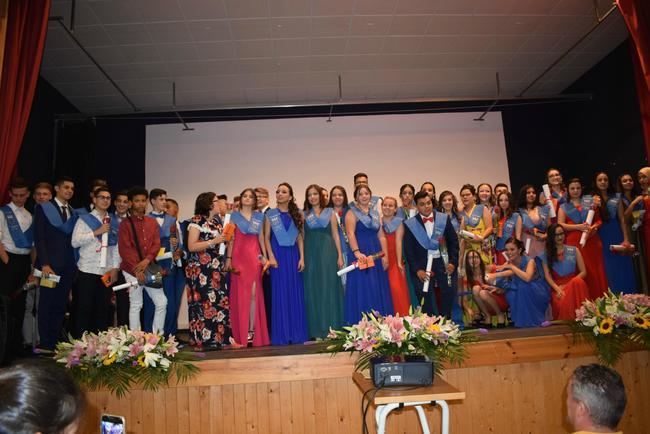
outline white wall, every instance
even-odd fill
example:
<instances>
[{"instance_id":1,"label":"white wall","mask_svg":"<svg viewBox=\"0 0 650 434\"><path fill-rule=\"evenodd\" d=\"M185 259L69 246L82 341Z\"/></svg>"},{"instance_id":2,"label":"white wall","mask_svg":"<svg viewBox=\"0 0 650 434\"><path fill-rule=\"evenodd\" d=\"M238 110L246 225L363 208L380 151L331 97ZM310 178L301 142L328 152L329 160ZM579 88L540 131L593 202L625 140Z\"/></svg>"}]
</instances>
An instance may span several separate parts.
<instances>
[{"instance_id":1,"label":"white wall","mask_svg":"<svg viewBox=\"0 0 650 434\"><path fill-rule=\"evenodd\" d=\"M340 183L352 194L352 176L358 172L367 172L373 194L397 196L401 185L408 182L419 188L421 182L432 180L438 193L448 188L456 194L463 183L488 182L492 184L509 180L501 115L495 112L489 114L484 122L473 122L478 113L454 113L334 117L331 123L324 118L299 118L193 123L194 131L182 131L180 124L148 125L146 133L146 188L161 187L179 202L181 217L188 217L192 213L196 196L203 191L226 193L230 201L246 187L264 186L271 191L271 201L276 186L285 180L293 186L298 205L302 207L305 187L313 182L327 188Z\"/></svg>"}]
</instances>

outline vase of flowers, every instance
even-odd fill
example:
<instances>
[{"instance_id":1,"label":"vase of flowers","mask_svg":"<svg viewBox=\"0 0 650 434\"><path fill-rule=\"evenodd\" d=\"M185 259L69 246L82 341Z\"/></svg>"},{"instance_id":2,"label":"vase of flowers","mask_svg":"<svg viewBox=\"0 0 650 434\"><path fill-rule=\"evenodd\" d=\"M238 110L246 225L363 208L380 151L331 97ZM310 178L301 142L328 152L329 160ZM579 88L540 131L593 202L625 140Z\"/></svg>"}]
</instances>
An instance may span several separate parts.
<instances>
[{"instance_id":1,"label":"vase of flowers","mask_svg":"<svg viewBox=\"0 0 650 434\"><path fill-rule=\"evenodd\" d=\"M194 354L179 352L177 342L173 335L166 339L157 334L130 330L126 327L116 327L97 334L85 332L80 339L69 338L68 342L58 342L54 358L57 363L64 364L79 383L90 390L95 390L105 387L120 397L124 396L129 390L132 384L141 384L145 390L155 390L162 385L168 385L172 376L176 377L176 383L184 383L198 372L199 368L190 362L196 358Z\"/></svg>"},{"instance_id":2,"label":"vase of flowers","mask_svg":"<svg viewBox=\"0 0 650 434\"><path fill-rule=\"evenodd\" d=\"M477 340L474 332L463 332L458 325L442 316L427 315L418 307L406 316L392 315L382 315L376 312L364 313L359 323L337 330L330 329L330 333L326 339L329 344L324 351L335 354L344 351L361 353L355 364L355 371L367 369L373 359L381 357L388 361L406 361L416 359L432 361L435 373L441 373L443 363L460 364L466 357L465 344Z\"/></svg>"},{"instance_id":3,"label":"vase of flowers","mask_svg":"<svg viewBox=\"0 0 650 434\"><path fill-rule=\"evenodd\" d=\"M576 312L576 320L571 323L575 339L583 340L594 346L597 356L602 363L612 366L620 359L624 347L628 345L634 345L650 350L650 297L642 294L622 294L616 295L610 291L603 296L594 300L586 300Z\"/></svg>"}]
</instances>

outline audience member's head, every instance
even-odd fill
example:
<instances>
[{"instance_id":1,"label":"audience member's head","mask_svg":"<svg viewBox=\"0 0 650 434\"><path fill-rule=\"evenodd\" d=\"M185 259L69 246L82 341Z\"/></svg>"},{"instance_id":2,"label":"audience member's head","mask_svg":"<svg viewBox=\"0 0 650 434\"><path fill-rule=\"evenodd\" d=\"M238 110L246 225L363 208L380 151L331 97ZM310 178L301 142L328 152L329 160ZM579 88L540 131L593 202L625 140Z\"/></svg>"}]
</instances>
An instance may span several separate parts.
<instances>
[{"instance_id":1,"label":"audience member's head","mask_svg":"<svg viewBox=\"0 0 650 434\"><path fill-rule=\"evenodd\" d=\"M0 433L23 434L72 434L77 432L80 419L85 406L85 398L83 394L66 371L52 362L39 360L22 362L13 366L0 371Z\"/></svg>"},{"instance_id":2,"label":"audience member's head","mask_svg":"<svg viewBox=\"0 0 650 434\"><path fill-rule=\"evenodd\" d=\"M603 432L614 432L623 414L627 402L624 384L620 375L615 371L602 365L591 364L580 366L575 369L567 385L567 418L574 431Z\"/></svg>"}]
</instances>

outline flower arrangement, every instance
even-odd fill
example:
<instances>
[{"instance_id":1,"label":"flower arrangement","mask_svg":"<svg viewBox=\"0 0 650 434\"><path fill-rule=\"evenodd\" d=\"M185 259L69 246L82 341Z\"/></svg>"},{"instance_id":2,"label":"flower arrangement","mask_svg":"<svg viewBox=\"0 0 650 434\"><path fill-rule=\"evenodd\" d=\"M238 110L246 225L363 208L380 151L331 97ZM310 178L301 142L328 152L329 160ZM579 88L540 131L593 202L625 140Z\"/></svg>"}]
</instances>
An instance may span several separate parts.
<instances>
[{"instance_id":1,"label":"flower arrangement","mask_svg":"<svg viewBox=\"0 0 650 434\"><path fill-rule=\"evenodd\" d=\"M69 338L68 342L58 342L54 358L57 363L64 364L79 383L91 390L106 387L119 398L125 395L133 383L139 383L147 390L155 390L162 385L168 385L172 373L176 378L177 384L185 382L197 373L199 368L192 364L194 355L178 351L178 342L171 335L167 340L156 334L129 330L126 326L113 328L98 334L85 332L80 339Z\"/></svg>"},{"instance_id":2,"label":"flower arrangement","mask_svg":"<svg viewBox=\"0 0 650 434\"><path fill-rule=\"evenodd\" d=\"M459 365L466 357L465 344L477 340L474 334L461 331L458 325L442 316L430 316L423 313L419 307L406 316L392 315L383 316L376 312L362 314L361 322L338 331L331 329L326 339L330 343L324 351L335 354L344 351L359 352L360 355L355 365L355 370L363 370L369 366L371 359L376 357L401 358L405 356L424 356L434 363L434 371L440 374L442 362L448 362Z\"/></svg>"},{"instance_id":3,"label":"flower arrangement","mask_svg":"<svg viewBox=\"0 0 650 434\"><path fill-rule=\"evenodd\" d=\"M576 321L571 323L575 338L585 340L595 347L599 360L607 365L613 365L620 359L624 346L629 343L638 345L650 350L650 296L639 294L625 294L615 295L610 291L603 296L594 300L586 300L576 312Z\"/></svg>"}]
</instances>

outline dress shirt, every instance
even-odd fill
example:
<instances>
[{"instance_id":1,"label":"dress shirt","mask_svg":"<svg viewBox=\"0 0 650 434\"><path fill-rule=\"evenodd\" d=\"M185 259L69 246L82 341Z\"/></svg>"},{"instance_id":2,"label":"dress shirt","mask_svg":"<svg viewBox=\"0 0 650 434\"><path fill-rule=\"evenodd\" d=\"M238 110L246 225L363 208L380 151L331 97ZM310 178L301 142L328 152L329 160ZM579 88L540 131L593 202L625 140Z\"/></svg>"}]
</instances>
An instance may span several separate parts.
<instances>
[{"instance_id":1,"label":"dress shirt","mask_svg":"<svg viewBox=\"0 0 650 434\"><path fill-rule=\"evenodd\" d=\"M424 223L424 219L427 218L433 218L434 214L432 213L428 216L424 216L420 214L420 216L423 220L424 226L426 230L427 234L429 238L431 237L433 233L434 223L430 221Z\"/></svg>"},{"instance_id":2,"label":"dress shirt","mask_svg":"<svg viewBox=\"0 0 650 434\"><path fill-rule=\"evenodd\" d=\"M59 199L55 197L54 199L56 203L59 207L62 213L64 213L64 217L63 220L65 221L71 217L71 207L67 204L63 204Z\"/></svg>"},{"instance_id":3,"label":"dress shirt","mask_svg":"<svg viewBox=\"0 0 650 434\"><path fill-rule=\"evenodd\" d=\"M0 210L0 241L7 252L20 255L25 255L30 253L32 249L20 248L16 247L8 227L4 213ZM9 205L15 215L20 227L23 232L27 230L32 223L32 214L23 207L17 207L12 201L7 205Z\"/></svg>"},{"instance_id":4,"label":"dress shirt","mask_svg":"<svg viewBox=\"0 0 650 434\"><path fill-rule=\"evenodd\" d=\"M125 271L131 275L135 275L133 268L141 261L141 257L137 251L134 239L133 228L130 221L133 221L137 235L140 248L140 254L152 263L160 250L160 232L158 224L154 218L146 216L141 217L135 216L131 216L120 223L118 239L119 254L122 259L120 266L121 270Z\"/></svg>"},{"instance_id":5,"label":"dress shirt","mask_svg":"<svg viewBox=\"0 0 650 434\"><path fill-rule=\"evenodd\" d=\"M106 267L100 267L101 243L99 238L93 234L93 230L88 226L84 220L80 218L76 223L73 231L71 243L73 248L79 248L79 259L77 262L77 266L80 271L91 274L102 275L114 268L118 268L120 263L117 245L107 247ZM89 213L101 222L103 218L96 209Z\"/></svg>"}]
</instances>

